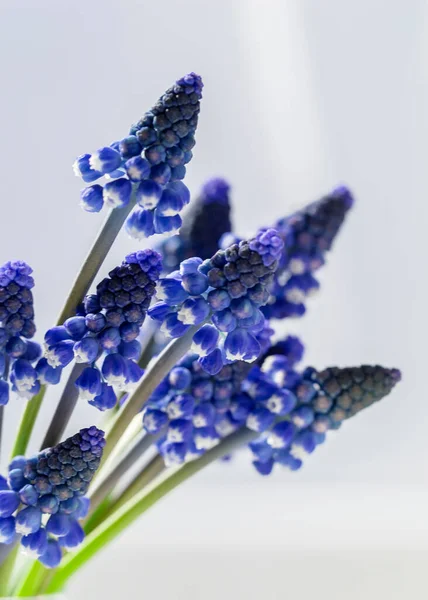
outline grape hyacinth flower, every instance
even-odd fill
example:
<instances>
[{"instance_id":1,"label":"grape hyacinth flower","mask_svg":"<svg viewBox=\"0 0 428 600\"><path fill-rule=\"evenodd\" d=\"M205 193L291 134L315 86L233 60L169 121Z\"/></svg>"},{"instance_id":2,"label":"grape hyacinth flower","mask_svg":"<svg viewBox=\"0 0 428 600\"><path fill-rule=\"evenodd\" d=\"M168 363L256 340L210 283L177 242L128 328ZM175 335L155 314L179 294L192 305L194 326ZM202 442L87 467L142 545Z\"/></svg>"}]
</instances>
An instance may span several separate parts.
<instances>
[{"instance_id":1,"label":"grape hyacinth flower","mask_svg":"<svg viewBox=\"0 0 428 600\"><path fill-rule=\"evenodd\" d=\"M301 467L304 457L325 441L326 431L340 428L342 422L389 394L401 377L398 369L388 369L378 366L364 366L357 368L329 368L320 372L308 367L301 373L295 369L303 354L303 346L298 338L290 336L271 347L280 349L280 354L266 353L259 366L237 361L224 367L215 376L206 373L195 356L190 354L177 365L155 391L143 411L143 426L146 432L159 437L158 447L166 465L170 466L193 460L239 429L247 428L259 434L249 446L254 457L254 465L261 474L269 475L276 461L294 471Z\"/></svg>"},{"instance_id":2,"label":"grape hyacinth flower","mask_svg":"<svg viewBox=\"0 0 428 600\"><path fill-rule=\"evenodd\" d=\"M97 286L96 293L86 296L79 314L70 318L61 326L48 330L45 336L45 359L48 368L61 368L74 361L88 365L75 382L81 396L94 406L101 410L112 409L116 403L115 387L121 390L130 389L137 383L143 372L137 364L141 349L138 337L148 308L151 302L161 270L161 257L157 252L148 249L129 254L121 264L110 272L108 277L102 280ZM101 369L95 363L104 356ZM45 377L50 374L46 370Z\"/></svg>"},{"instance_id":3,"label":"grape hyacinth flower","mask_svg":"<svg viewBox=\"0 0 428 600\"><path fill-rule=\"evenodd\" d=\"M31 459L20 456L15 457L9 465L9 476L7 481L3 478L0 487L0 542L10 544L21 534L21 544L25 553L39 560L45 567L52 568L58 566L62 557L62 549L72 549L83 541L84 533L78 521L86 516L89 506L88 500L84 497L100 463L105 443L104 432L93 426L85 429L52 448L43 451Z\"/></svg>"},{"instance_id":4,"label":"grape hyacinth flower","mask_svg":"<svg viewBox=\"0 0 428 600\"><path fill-rule=\"evenodd\" d=\"M207 373L200 364L196 355L189 354L173 369L165 380L160 384L151 397L143 412L143 427L148 434L161 435L158 447L167 465L179 464L198 457L204 452L218 443L222 438L231 433L244 423L247 414L245 403L241 405L237 399L243 382L251 368L251 364L241 361L237 361L225 366L214 376ZM231 401L235 398L234 405Z\"/></svg>"},{"instance_id":5,"label":"grape hyacinth flower","mask_svg":"<svg viewBox=\"0 0 428 600\"><path fill-rule=\"evenodd\" d=\"M192 201L183 218L183 224L179 235L168 238L162 242L158 248L163 257L164 269L169 272L179 269L180 264L183 260L196 256L205 260L214 255L220 247L219 242L223 235L232 230L230 215L231 208L229 199L230 185L223 178L214 178L209 180L204 184L198 197Z\"/></svg>"},{"instance_id":6,"label":"grape hyacinth flower","mask_svg":"<svg viewBox=\"0 0 428 600\"><path fill-rule=\"evenodd\" d=\"M268 475L276 462L294 471L300 469L306 456L312 453L316 447L324 442L328 431L338 429L343 422L388 395L402 376L397 369L387 369L380 366L365 366L346 368L333 367L318 371L312 367L306 368L300 379L289 387L281 390L291 392L296 399L295 407L285 415L275 410L274 415L282 415L269 423L266 414L264 422L247 421L247 427L261 432L261 436L249 444L254 458L254 465L261 474ZM253 372L253 397L257 396L257 387L263 389L269 379L273 382L281 358L271 354L266 360L260 372ZM262 399L262 407L272 412L272 397Z\"/></svg>"},{"instance_id":7,"label":"grape hyacinth flower","mask_svg":"<svg viewBox=\"0 0 428 600\"><path fill-rule=\"evenodd\" d=\"M34 336L36 329L34 321L34 304L32 290L34 283L31 267L23 261L9 261L0 268L0 405L6 405L9 400L9 394L10 388L20 396L29 399L33 397L40 389L40 384L34 364L41 356L41 350L40 345L30 339Z\"/></svg>"},{"instance_id":8,"label":"grape hyacinth flower","mask_svg":"<svg viewBox=\"0 0 428 600\"><path fill-rule=\"evenodd\" d=\"M191 72L180 79L164 93L155 105L131 128L128 136L93 153L79 156L74 163L74 172L87 183L92 183L104 176L108 179L104 186L97 183L85 188L81 194L81 205L89 212L99 212L105 205L111 208L120 208L129 204L134 193L137 205L126 222L126 229L130 236L139 239L162 233L172 234L179 230L182 223L180 213L184 206L188 204L190 197L188 189L182 182L186 173L186 166L192 158L203 86L200 76Z\"/></svg>"},{"instance_id":9,"label":"grape hyacinth flower","mask_svg":"<svg viewBox=\"0 0 428 600\"><path fill-rule=\"evenodd\" d=\"M344 186L248 239L239 239L231 229L230 185L221 177L207 181L189 209L190 192L183 182L195 142L203 87L201 77L192 72L178 80L130 130L126 137L76 159L74 170L87 186L79 196L85 211L98 213L106 206L111 211L88 254L65 301L57 325L45 332L45 355L32 339L35 332L31 269L24 261L7 262L0 270L0 438L8 417L3 405L9 401L9 390L31 400L25 407L14 444L7 478L0 476L0 544L9 545L0 552L0 596L35 597L39 594L61 592L70 576L150 506L208 464L231 456L238 448L250 449L255 469L264 476L271 473L276 463L295 471L343 422L389 394L401 376L398 370L375 366L318 369L299 367L305 348L294 335L277 341L274 319L304 315L307 298L319 288L316 277L354 199ZM181 234L158 243L159 252L149 249L133 252L89 293L122 226L137 240L157 234ZM26 459L28 443L32 440L47 386L59 383L64 367L74 364L46 430L41 453ZM108 435L93 425L58 444L80 397L101 411L116 409L108 420ZM15 583L14 544L38 561ZM147 313L151 319L143 345L139 339ZM159 355L155 356L165 337L173 338ZM103 458L104 467L94 483L94 478ZM47 575L43 566L54 570Z\"/></svg>"},{"instance_id":10,"label":"grape hyacinth flower","mask_svg":"<svg viewBox=\"0 0 428 600\"><path fill-rule=\"evenodd\" d=\"M261 347L256 335L265 328L265 319L260 309L268 300L269 292L283 247L283 242L275 229L263 229L253 239L234 244L225 250L220 250L210 259L191 258L182 262L179 270L158 282L156 296L161 301L147 311L152 318L162 323L161 331L170 337L180 337L191 326L206 323L195 336L193 350L199 354L202 366L211 374L217 373L223 365L235 360L254 361L261 354ZM218 337L212 326L217 329Z\"/></svg>"},{"instance_id":11,"label":"grape hyacinth flower","mask_svg":"<svg viewBox=\"0 0 428 600\"><path fill-rule=\"evenodd\" d=\"M268 303L263 307L263 312L267 318L273 318L298 317L304 315L306 299L318 290L319 284L313 274L325 263L325 255L330 249L348 211L352 206L354 201L350 191L345 187L339 187L324 197L292 215L280 220L274 225L284 242L284 250L281 256Z\"/></svg>"}]
</instances>

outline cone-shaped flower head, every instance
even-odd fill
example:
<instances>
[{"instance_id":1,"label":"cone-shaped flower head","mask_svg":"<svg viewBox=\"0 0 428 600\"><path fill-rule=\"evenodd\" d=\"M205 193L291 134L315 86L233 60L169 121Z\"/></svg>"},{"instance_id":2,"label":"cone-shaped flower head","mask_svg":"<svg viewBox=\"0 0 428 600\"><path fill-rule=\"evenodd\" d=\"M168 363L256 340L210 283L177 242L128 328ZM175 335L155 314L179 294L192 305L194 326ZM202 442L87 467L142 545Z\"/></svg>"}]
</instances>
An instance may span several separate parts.
<instances>
[{"instance_id":1,"label":"cone-shaped flower head","mask_svg":"<svg viewBox=\"0 0 428 600\"><path fill-rule=\"evenodd\" d=\"M220 250L210 259L203 261L199 258L187 259L181 263L180 270L159 281L156 294L161 302L149 309L149 316L163 323L161 329L169 337L179 337L191 326L210 321L219 333L214 348L211 344L213 337L212 328L202 328L206 335L206 340L199 331L195 336L193 350L201 356L201 364L209 373L214 374L220 370L223 365L235 360L254 361L262 352L257 336L266 326L264 317L259 308L269 299L269 291L283 246L283 242L275 229L263 229L253 239L234 244L225 250Z\"/></svg>"},{"instance_id":2,"label":"cone-shaped flower head","mask_svg":"<svg viewBox=\"0 0 428 600\"><path fill-rule=\"evenodd\" d=\"M323 405L321 400L324 396L333 402L328 414L331 420L330 428L337 428L345 419L349 418L388 395L396 384L402 378L399 369L389 369L377 365L373 366L364 365L360 367L344 368L333 367L318 371L312 368L307 368L303 374L303 385L311 381L313 388L317 389L317 400L313 404L316 412L318 404ZM323 413L321 409L316 415Z\"/></svg>"},{"instance_id":3,"label":"cone-shaped flower head","mask_svg":"<svg viewBox=\"0 0 428 600\"><path fill-rule=\"evenodd\" d=\"M26 553L38 559L47 567L56 567L60 562L62 555L61 547L71 548L82 542L84 534L77 520L86 517L90 502L83 497L100 463L105 443L104 432L93 426L80 432L54 447L41 452L33 458L15 457L9 466L9 477L7 481L2 478L3 484L0 488L0 543L12 543L16 538L17 534L22 536L21 543Z\"/></svg>"},{"instance_id":4,"label":"cone-shaped flower head","mask_svg":"<svg viewBox=\"0 0 428 600\"><path fill-rule=\"evenodd\" d=\"M161 243L159 249L163 256L164 268L169 272L178 269L182 260L196 256L206 260L215 254L219 248L219 242L224 234L231 231L232 227L230 216L231 207L229 198L230 186L224 179L214 178L205 183L198 197L192 201L183 218L183 224L179 236L168 238Z\"/></svg>"},{"instance_id":5,"label":"cone-shaped flower head","mask_svg":"<svg viewBox=\"0 0 428 600\"><path fill-rule=\"evenodd\" d=\"M35 332L33 295L31 290L34 286L31 267L23 261L9 261L0 268L0 405L8 404L9 397L9 381L12 385L12 390L21 396L30 399L39 391L40 385L37 374L32 364L41 356L41 348L36 342L30 341Z\"/></svg>"},{"instance_id":6,"label":"cone-shaped flower head","mask_svg":"<svg viewBox=\"0 0 428 600\"><path fill-rule=\"evenodd\" d=\"M283 318L293 316L301 316L305 311L306 298L318 290L319 284L312 274L325 263L325 252L329 251L348 211L353 206L353 198L349 190L343 186L336 189L331 193L294 214L279 221L275 225L284 242L284 251L280 259L269 301L263 309L264 314L269 318Z\"/></svg>"},{"instance_id":7,"label":"cone-shaped flower head","mask_svg":"<svg viewBox=\"0 0 428 600\"><path fill-rule=\"evenodd\" d=\"M307 368L299 380L288 383L290 391L297 400L295 407L285 415L269 423L266 414L262 414L263 409L268 408L271 412L276 403L272 403L275 393L269 398L264 398L259 410L264 419L247 420L247 427L262 432L262 436L249 445L254 457L254 464L260 474L268 475L276 462L296 471L302 466L304 458L313 452L317 446L325 441L327 430L338 429L344 421L388 395L401 377L400 372L396 369L389 369L378 366L364 366L350 368L329 368L319 372L312 368ZM261 372L252 372L252 396L256 397L259 389L264 391L268 382L281 381L280 368L283 357L272 355L266 359Z\"/></svg>"},{"instance_id":8,"label":"cone-shaped flower head","mask_svg":"<svg viewBox=\"0 0 428 600\"><path fill-rule=\"evenodd\" d=\"M95 293L86 297L80 314L67 320L63 326L51 328L45 335L45 359L50 367L56 368L65 366L73 360L90 365L82 373L76 382L82 397L101 410L111 409L116 404L116 396L112 386L122 389L131 389L138 381L143 372L135 361L139 358L141 347L137 339L156 288L156 284L162 268L160 255L155 251L149 249L133 253L127 256L121 265L112 270L107 277L99 283ZM93 364L105 353L101 371Z\"/></svg>"},{"instance_id":9,"label":"cone-shaped flower head","mask_svg":"<svg viewBox=\"0 0 428 600\"><path fill-rule=\"evenodd\" d=\"M189 193L182 181L186 172L186 164L190 162L194 145L203 84L199 75L191 73L180 79L162 95L156 104L132 127L128 136L121 140L99 150L93 154L85 154L77 158L74 164L75 173L87 183L91 183L104 176L108 179L106 185L94 184L81 191L81 203L84 209L90 212L99 212L104 205L120 208L136 201L137 205L128 219L126 229L131 236L140 239L158 233L173 233L181 227L180 211L189 202Z\"/></svg>"}]
</instances>

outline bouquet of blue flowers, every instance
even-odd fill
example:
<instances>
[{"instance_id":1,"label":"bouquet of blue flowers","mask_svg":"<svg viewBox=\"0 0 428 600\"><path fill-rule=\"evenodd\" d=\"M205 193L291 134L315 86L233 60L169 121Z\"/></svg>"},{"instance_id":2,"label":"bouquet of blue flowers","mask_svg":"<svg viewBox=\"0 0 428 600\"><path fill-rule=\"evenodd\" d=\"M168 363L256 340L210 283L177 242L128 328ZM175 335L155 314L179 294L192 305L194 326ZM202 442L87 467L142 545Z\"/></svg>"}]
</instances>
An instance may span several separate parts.
<instances>
[{"instance_id":1,"label":"bouquet of blue flowers","mask_svg":"<svg viewBox=\"0 0 428 600\"><path fill-rule=\"evenodd\" d=\"M178 80L130 129L126 137L76 159L73 171L87 184L80 194L80 205L88 212L108 211L107 219L88 254L58 318L44 336L42 345L35 341L32 267L22 260L11 260L0 267L0 445L3 416L15 394L27 400L10 458L8 472L0 476L0 596L27 596L58 592L80 567L167 493L209 464L244 449L259 474L266 476L279 466L295 471L346 420L389 394L400 378L399 370L375 365L348 367L301 367L305 347L296 336L280 337L275 328L283 319L303 316L310 296L320 288L316 277L354 200L348 188L341 186L292 215L267 223L248 238L240 238L231 225L230 184L221 178L210 179L194 199L183 181L193 154L203 88L201 77L192 72ZM38 453L29 457L26 451L48 387L64 382ZM102 279L98 274L113 243L123 228L136 242L136 249ZM75 407L84 400L94 407L94 419L83 429L64 440L64 433ZM149 249L144 240L162 234ZM31 558L22 563L21 552Z\"/></svg>"}]
</instances>

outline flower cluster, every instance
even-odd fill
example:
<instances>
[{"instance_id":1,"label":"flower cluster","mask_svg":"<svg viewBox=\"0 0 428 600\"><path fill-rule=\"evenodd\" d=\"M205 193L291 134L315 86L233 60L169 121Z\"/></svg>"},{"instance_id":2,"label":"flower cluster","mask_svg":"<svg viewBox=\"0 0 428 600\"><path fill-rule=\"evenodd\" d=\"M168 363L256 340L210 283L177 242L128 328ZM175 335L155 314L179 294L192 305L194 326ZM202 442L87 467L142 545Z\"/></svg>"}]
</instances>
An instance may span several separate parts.
<instances>
[{"instance_id":1,"label":"flower cluster","mask_svg":"<svg viewBox=\"0 0 428 600\"><path fill-rule=\"evenodd\" d=\"M223 367L215 376L208 374L201 366L196 355L188 354L172 371L155 391L143 411L143 427L147 433L157 435L159 439L158 446L166 465L180 464L196 458L215 445L222 439L240 428L250 425L261 416L258 404L260 393L260 382L257 393L253 383L249 383L248 377L253 365L243 361L236 361ZM280 391L279 386L269 381L266 375L264 394L271 393L269 423L271 425L276 414L290 411L297 401L291 393ZM302 356L298 349L300 342L296 338L288 337L285 342L282 358L287 364L287 379L281 382L282 386L292 385L301 378L293 369ZM273 391L276 395L277 409L273 407ZM279 404L281 400L285 403L280 411Z\"/></svg>"},{"instance_id":2,"label":"flower cluster","mask_svg":"<svg viewBox=\"0 0 428 600\"><path fill-rule=\"evenodd\" d=\"M208 321L194 334L192 350L200 356L200 364L211 374L218 373L224 364L234 360L255 361L262 351L255 335L265 327L265 319L260 309L269 299L269 290L284 245L276 230L266 229L260 231L253 239L234 244L225 250L220 250L210 259L191 258L183 261L180 266L180 270L159 281L156 295L161 301L149 309L149 315L162 323L161 331L170 337L179 337L192 325L199 325Z\"/></svg>"},{"instance_id":3,"label":"flower cluster","mask_svg":"<svg viewBox=\"0 0 428 600\"><path fill-rule=\"evenodd\" d=\"M205 183L199 195L191 204L189 208L184 214L182 227L179 235L168 238L158 246L163 258L164 271L170 272L179 269L180 263L185 259L197 256L203 259L209 258L215 254L219 248L219 242L223 235L231 231L232 227L230 217L231 208L229 198L230 186L223 178L212 178Z\"/></svg>"},{"instance_id":4,"label":"flower cluster","mask_svg":"<svg viewBox=\"0 0 428 600\"><path fill-rule=\"evenodd\" d=\"M242 383L251 367L248 363L239 360L222 368L215 377L208 374L199 364L197 356L189 354L175 367L153 394L143 413L143 426L147 433L160 436L158 446L167 466L184 463L195 458L218 443L221 439L239 427L242 421L243 407L238 407L237 401L233 405L231 400L239 394Z\"/></svg>"},{"instance_id":5,"label":"flower cluster","mask_svg":"<svg viewBox=\"0 0 428 600\"><path fill-rule=\"evenodd\" d=\"M116 510L137 489L149 484L159 498L170 485L157 467L182 465L219 446L199 463L201 467L240 446L248 444L256 471L269 475L277 462L295 472L326 437L328 432L389 394L401 376L398 370L375 366L318 369L297 367L305 351L299 339L291 336L273 343L272 319L304 315L306 299L320 287L313 274L321 267L354 199L344 186L248 239L237 238L231 229L230 185L221 178L210 179L181 219L181 211L190 203L190 193L183 181L195 142L203 83L199 76L192 72L178 80L130 130L127 137L76 159L73 170L88 185L81 193L81 204L87 212L99 212L105 206L115 209L101 235L107 233L109 248L122 223L132 238L141 239L157 234L181 234L158 243L159 253L151 248L131 253L71 312L72 316L46 332L44 357L40 346L31 339L35 333L31 269L24 261L9 262L0 268L0 422L10 389L29 399L41 391L24 412L14 451L24 456L44 395L44 386L59 383L64 367L75 362L45 438L52 446L33 457L15 456L10 464L7 478L0 476L0 545L20 543L25 552L50 569L58 567L64 553L81 545L85 535L80 521L89 514L89 496L93 501L96 545L68 559L66 569L34 580L32 569L20 586L19 592L54 591L107 540L125 523L131 524L143 507L139 500ZM116 408L118 395L122 406L110 423L107 447L103 432L94 425L54 446L70 417L78 396L101 411ZM69 297L80 300L97 275L97 269L106 257L98 243L94 244ZM106 463L106 475L93 493L88 489L104 454L118 460ZM139 337L147 314L153 319L143 352ZM149 360L165 339L181 337L153 362ZM141 406L142 432L135 438L134 418ZM11 586L7 564L0 577L8 594ZM143 467L131 477L135 458ZM146 451L157 456L144 462ZM143 381L139 383L145 364L148 368ZM106 514L112 527L105 530Z\"/></svg>"},{"instance_id":6,"label":"flower cluster","mask_svg":"<svg viewBox=\"0 0 428 600\"><path fill-rule=\"evenodd\" d=\"M0 342L0 405L8 404L10 383L13 391L26 398L30 398L38 392L40 388L36 370L33 365L41 357L41 349L39 344L30 340L34 335L35 331L33 298L32 289L34 285L31 266L22 261L9 261L0 268Z\"/></svg>"},{"instance_id":7,"label":"flower cluster","mask_svg":"<svg viewBox=\"0 0 428 600\"><path fill-rule=\"evenodd\" d=\"M327 431L338 429L344 421L389 394L402 375L397 369L387 369L380 366L365 366L349 368L328 368L320 372L310 367L306 369L298 380L293 383L288 382L282 387L284 379L284 356L270 355L265 361L260 371L253 370L250 376L250 395L259 401L260 416L252 423L246 422L249 428L262 432L261 436L249 444L254 458L253 464L261 474L268 475L276 462L294 471L302 466L304 458L325 441ZM276 392L267 398L266 386L276 381L280 390L291 392L296 400L294 408L286 413L275 409L276 417L270 422L265 409L272 411L272 407L277 405Z\"/></svg>"},{"instance_id":8,"label":"flower cluster","mask_svg":"<svg viewBox=\"0 0 428 600\"><path fill-rule=\"evenodd\" d=\"M319 284L313 273L325 263L325 253L330 250L333 242L343 222L347 212L353 206L353 198L349 190L343 186L336 189L331 193L294 214L278 221L275 226L284 242L284 248L276 274L269 301L263 309L264 314L268 318L298 317L304 315L306 298L310 296L318 290Z\"/></svg>"},{"instance_id":9,"label":"flower cluster","mask_svg":"<svg viewBox=\"0 0 428 600\"><path fill-rule=\"evenodd\" d=\"M174 369L153 394L143 412L143 426L147 433L157 436L159 450L167 466L175 465L195 459L229 435L241 428L247 428L259 434L249 445L254 459L254 467L265 476L271 472L275 462L297 471L302 465L304 457L325 441L327 431L340 428L341 423L389 394L400 378L400 371L376 366L364 366L356 368L328 368L320 372L308 366L302 373L295 369L303 354L303 346L298 338L290 336L270 348L260 360L260 366L238 361L223 367L214 377L204 371L195 355L189 355Z\"/></svg>"},{"instance_id":10,"label":"flower cluster","mask_svg":"<svg viewBox=\"0 0 428 600\"><path fill-rule=\"evenodd\" d=\"M0 476L0 543L12 544L20 534L24 552L36 558L46 567L54 568L61 562L62 548L69 550L74 549L83 541L84 533L78 521L86 516L90 502L84 497L91 481L99 465L105 443L103 432L93 426L81 431L53 448L42 451L36 457L29 459L19 456L15 457L9 466L8 480Z\"/></svg>"},{"instance_id":11,"label":"flower cluster","mask_svg":"<svg viewBox=\"0 0 428 600\"><path fill-rule=\"evenodd\" d=\"M117 400L114 387L120 390L132 388L139 380L143 372L137 363L141 349L138 338L146 313L156 289L156 284L161 271L161 257L157 252L149 249L133 253L127 256L121 265L112 270L107 277L98 284L95 294L86 296L79 315L70 318L62 325L48 330L45 336L45 358L47 367L61 369L74 360L79 363L88 364L76 381L81 397L100 410L113 408ZM98 368L95 363L103 356L102 368Z\"/></svg>"},{"instance_id":12,"label":"flower cluster","mask_svg":"<svg viewBox=\"0 0 428 600\"><path fill-rule=\"evenodd\" d=\"M90 154L79 156L74 164L75 173L87 183L91 183L104 176L108 179L104 186L94 183L81 192L81 203L84 209L90 212L98 212L106 205L112 208L127 206L133 197L137 203L127 222L126 229L132 237L139 239L156 234L177 232L181 225L180 212L189 201L189 191L182 182L186 172L186 164L190 162L194 145L203 84L199 75L191 73L180 79L164 93L155 105L131 128L128 136L121 140Z\"/></svg>"}]
</instances>

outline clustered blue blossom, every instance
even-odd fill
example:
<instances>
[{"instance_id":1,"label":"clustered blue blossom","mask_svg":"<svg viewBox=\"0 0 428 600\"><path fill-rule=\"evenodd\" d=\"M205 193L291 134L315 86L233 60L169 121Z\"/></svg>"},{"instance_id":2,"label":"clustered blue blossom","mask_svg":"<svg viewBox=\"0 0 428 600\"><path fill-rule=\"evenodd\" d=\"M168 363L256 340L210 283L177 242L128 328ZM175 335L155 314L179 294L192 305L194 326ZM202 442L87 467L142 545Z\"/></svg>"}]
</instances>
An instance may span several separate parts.
<instances>
[{"instance_id":1,"label":"clustered blue blossom","mask_svg":"<svg viewBox=\"0 0 428 600\"><path fill-rule=\"evenodd\" d=\"M21 536L21 544L25 553L37 559L48 568L54 568L60 563L63 549L71 550L80 545L84 538L84 532L78 521L86 516L89 508L89 501L85 496L91 481L100 463L105 443L104 432L93 426L82 430L65 441L50 449L45 450L29 460L22 456L15 457L9 465L8 479L0 476L0 543L12 544Z\"/></svg>"},{"instance_id":2,"label":"clustered blue blossom","mask_svg":"<svg viewBox=\"0 0 428 600\"><path fill-rule=\"evenodd\" d=\"M276 222L275 226L284 242L284 251L281 256L268 303L264 306L263 311L267 318L274 318L299 317L305 313L305 300L319 290L319 284L313 274L325 263L325 255L330 249L348 211L352 206L354 201L350 191L343 186L336 189L319 200L310 204L301 210Z\"/></svg>"},{"instance_id":3,"label":"clustered blue blossom","mask_svg":"<svg viewBox=\"0 0 428 600\"><path fill-rule=\"evenodd\" d=\"M256 470L264 476L271 473L276 463L298 471L306 457L325 441L328 432L389 394L401 377L399 370L375 366L318 369L298 367L304 355L303 343L294 335L272 343L274 332L270 320L304 315L307 298L320 287L314 275L321 266L354 200L348 188L341 187L290 216L280 219L273 228L262 228L249 241L238 238L232 230L229 183L219 177L209 180L182 219L180 214L190 200L190 192L183 182L194 145L203 85L200 76L192 72L178 80L133 127L125 138L76 159L73 170L88 185L81 193L81 205L89 212L128 207L122 214L128 234L139 240L157 234L181 234L158 243L159 252L149 249L133 252L89 293L68 320L46 332L44 357L40 345L31 340L35 332L31 268L22 261L11 261L0 267L0 405L8 404L9 389L30 400L43 386L59 383L63 369L74 361L82 366L72 370L79 396L101 411L115 408L118 394L133 390L144 373L138 362L143 348L138 338L147 313L166 337L177 338L187 334L190 351L156 388L142 409L142 427L169 467L193 461L237 431L253 432L249 447ZM0 476L0 545L20 542L25 552L50 569L59 566L63 552L79 547L85 536L80 522L89 511L88 488L100 463L105 445L104 432L92 426L33 457L15 456L10 464L7 478ZM156 382L159 374L155 368L150 374Z\"/></svg>"},{"instance_id":4,"label":"clustered blue blossom","mask_svg":"<svg viewBox=\"0 0 428 600\"><path fill-rule=\"evenodd\" d=\"M217 374L224 365L236 360L253 361L261 354L261 347L256 335L265 328L265 319L260 309L268 300L269 292L283 247L283 242L275 229L262 229L253 239L234 244L225 250L220 250L211 258L204 261L196 257L184 260L180 265L181 269L158 281L156 296L160 301L148 310L149 316L162 323L161 332L170 337L179 337L188 330L191 325L202 325L193 337L192 351L200 356L200 363L209 374Z\"/></svg>"},{"instance_id":5,"label":"clustered blue blossom","mask_svg":"<svg viewBox=\"0 0 428 600\"><path fill-rule=\"evenodd\" d=\"M224 437L237 429L242 423L243 407L238 407L238 402L232 403L232 398L238 396L242 384L252 366L243 361L237 361L225 366L214 376L206 372L201 366L196 355L189 354L174 368L154 393L143 411L143 426L146 432L160 436L158 446L167 466L179 464L196 458L215 445Z\"/></svg>"},{"instance_id":6,"label":"clustered blue blossom","mask_svg":"<svg viewBox=\"0 0 428 600\"><path fill-rule=\"evenodd\" d=\"M191 203L188 210L184 213L182 227L179 235L167 238L160 244L158 250L162 254L164 270L170 272L179 269L180 263L187 258L199 257L204 260L213 256L219 248L219 243L223 235L231 231L232 227L230 215L231 210L230 199L230 184L222 178L214 178L209 180L204 184L200 193Z\"/></svg>"},{"instance_id":7,"label":"clustered blue blossom","mask_svg":"<svg viewBox=\"0 0 428 600\"><path fill-rule=\"evenodd\" d=\"M305 458L324 442L328 431L338 429L344 421L388 395L402 376L397 369L388 369L377 365L346 368L333 367L318 371L311 367L306 368L299 379L293 384L278 384L279 391L292 393L296 401L293 409L285 413L277 409L277 392L271 393L265 390L273 381L277 384L284 380L283 355L270 355L265 361L261 369L253 369L248 379L250 383L248 393L258 402L260 414L252 423L247 422L247 427L261 432L261 436L249 444L254 459L253 464L262 475L269 475L277 462L293 471L300 469ZM266 409L274 413L275 417L269 424Z\"/></svg>"},{"instance_id":8,"label":"clustered blue blossom","mask_svg":"<svg viewBox=\"0 0 428 600\"><path fill-rule=\"evenodd\" d=\"M30 339L34 336L36 329L34 321L34 304L32 290L34 283L31 267L23 261L9 261L0 268L0 405L6 405L9 400L10 387L19 395L28 399L34 396L40 390L40 383L38 379L37 368L32 365L41 357L41 346Z\"/></svg>"},{"instance_id":9,"label":"clustered blue blossom","mask_svg":"<svg viewBox=\"0 0 428 600\"><path fill-rule=\"evenodd\" d=\"M84 189L81 194L81 203L84 209L90 212L99 212L104 205L113 208L129 205L133 193L137 204L128 218L126 228L130 236L139 239L165 233L172 234L179 230L182 222L179 214L190 198L189 191L182 181L186 172L186 165L192 157L203 85L199 75L191 73L180 79L164 93L155 105L131 128L128 136L91 154L80 155L74 163L74 172L87 183L91 183L104 176L108 180L105 185L93 184Z\"/></svg>"},{"instance_id":10,"label":"clustered blue blossom","mask_svg":"<svg viewBox=\"0 0 428 600\"><path fill-rule=\"evenodd\" d=\"M75 382L81 397L100 410L112 409L116 404L117 400L115 389L128 391L136 385L143 373L137 362L141 352L141 345L138 338L146 313L156 289L156 284L162 268L160 255L155 250L148 249L129 254L121 264L110 272L108 277L102 280L98 285L95 294L91 294L86 297L77 315L66 320L64 324L48 330L45 336L45 360L50 369L61 369L73 361L88 365ZM100 369L96 363L102 357L102 365Z\"/></svg>"},{"instance_id":11,"label":"clustered blue blossom","mask_svg":"<svg viewBox=\"0 0 428 600\"><path fill-rule=\"evenodd\" d=\"M236 361L224 366L214 377L206 372L202 367L196 355L190 353L177 365L153 393L143 412L143 427L147 433L159 436L158 447L167 465L180 464L196 458L215 445L223 438L252 422L258 415L257 407L250 395L246 391L245 382L254 366L246 361ZM284 342L283 357L288 366L287 385L294 384L300 377L293 369L302 356L301 341L290 336ZM287 398L285 407L289 409L295 402L290 394L284 394L282 398ZM266 328L265 332L267 341L272 331ZM263 350L269 348L269 343L262 344Z\"/></svg>"},{"instance_id":12,"label":"clustered blue blossom","mask_svg":"<svg viewBox=\"0 0 428 600\"><path fill-rule=\"evenodd\" d=\"M388 395L401 376L397 369L388 369L378 366L365 366L350 368L327 368L320 372L310 366L300 373L295 367L303 355L303 346L298 338L290 336L269 349L255 366L239 360L223 367L217 375L211 376L203 370L195 355L188 355L170 374L155 391L143 412L143 426L146 432L158 437L158 446L167 467L195 459L233 432L245 427L261 435L248 445L254 458L253 464L260 473L267 476L276 462L295 471L302 466L304 457L310 454L325 441L327 431L338 429L345 420Z\"/></svg>"}]
</instances>

